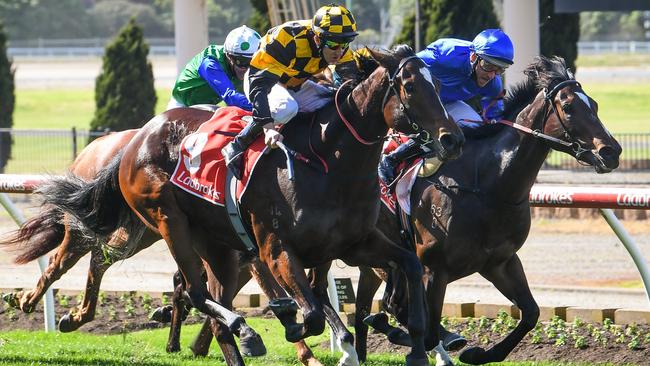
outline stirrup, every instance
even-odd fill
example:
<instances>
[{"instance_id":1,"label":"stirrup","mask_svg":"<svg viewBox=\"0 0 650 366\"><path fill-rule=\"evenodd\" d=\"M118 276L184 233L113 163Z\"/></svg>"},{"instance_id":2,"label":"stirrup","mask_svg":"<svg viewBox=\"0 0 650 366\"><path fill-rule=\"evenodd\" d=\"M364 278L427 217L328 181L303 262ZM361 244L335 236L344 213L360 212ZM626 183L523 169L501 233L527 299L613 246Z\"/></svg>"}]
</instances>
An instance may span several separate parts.
<instances>
[{"instance_id":1,"label":"stirrup","mask_svg":"<svg viewBox=\"0 0 650 366\"><path fill-rule=\"evenodd\" d=\"M241 180L243 176L243 155L245 150L238 150L236 146L234 141L228 144L222 148L221 153L224 158L226 166L238 180Z\"/></svg>"}]
</instances>

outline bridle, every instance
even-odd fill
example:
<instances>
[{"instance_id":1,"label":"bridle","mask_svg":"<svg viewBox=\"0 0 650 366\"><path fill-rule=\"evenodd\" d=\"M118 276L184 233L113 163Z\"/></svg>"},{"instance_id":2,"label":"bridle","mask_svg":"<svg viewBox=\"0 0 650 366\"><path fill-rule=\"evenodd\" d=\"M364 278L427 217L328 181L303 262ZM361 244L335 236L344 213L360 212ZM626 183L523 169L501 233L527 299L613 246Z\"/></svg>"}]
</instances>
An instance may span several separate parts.
<instances>
[{"instance_id":1,"label":"bridle","mask_svg":"<svg viewBox=\"0 0 650 366\"><path fill-rule=\"evenodd\" d=\"M392 91L395 94L400 104L400 109L404 114L411 128L415 132L414 136L408 136L419 141L421 145L426 145L434 141L429 132L421 127L411 116L408 111L408 104L405 103L395 85L395 80L403 67L410 61L414 59L420 59L416 54L402 59L397 68L392 75L387 74L389 87L387 89L382 101L381 109L383 110Z\"/></svg>"},{"instance_id":2,"label":"bridle","mask_svg":"<svg viewBox=\"0 0 650 366\"><path fill-rule=\"evenodd\" d=\"M416 133L411 135L407 135L407 137L415 139L422 145L426 145L436 141L437 140L432 139L430 133L415 122L413 120L408 112L408 104L403 101L398 90L396 89L395 81L401 69L411 60L419 59L419 56L413 55L402 59L397 68L392 75L387 74L389 86L386 91L383 98L381 108L383 110L391 93L394 92L400 104L400 109L405 115L410 126ZM370 145L379 143L384 141L389 136L383 137L377 137L375 140L369 141L361 137L349 121L344 116L340 109L339 94L345 85L353 80L348 80L342 84L336 92L334 101L338 114L353 136L361 143L365 145Z\"/></svg>"},{"instance_id":3,"label":"bridle","mask_svg":"<svg viewBox=\"0 0 650 366\"><path fill-rule=\"evenodd\" d=\"M561 117L554 102L555 98L561 89L570 85L574 85L580 88L582 88L579 82L574 79L569 79L561 82L556 85L549 91L544 87L544 111L541 129L533 129L505 119L498 120L497 123L504 124L533 136L570 149L575 157L579 162L582 155L589 152L591 150L583 148L579 141L571 134L564 121ZM564 139L557 138L544 133L546 122L551 113L554 113L563 129ZM464 119L462 121L476 123L485 123L485 120L479 121ZM497 100L494 100L485 110L485 111L491 107Z\"/></svg>"},{"instance_id":4,"label":"bridle","mask_svg":"<svg viewBox=\"0 0 650 366\"><path fill-rule=\"evenodd\" d=\"M561 117L558 111L554 100L560 90L568 86L573 85L577 86L578 88L582 88L580 83L576 79L571 79L560 82L549 91L545 87L544 92L544 119L543 119L541 131L544 131L547 120L551 113L554 113L558 120L563 130L565 140L557 139L555 142L571 149L575 158L579 160L582 155L589 152L591 150L583 148L578 139L573 136L567 127L564 120ZM550 104L550 109L546 106Z\"/></svg>"}]
</instances>

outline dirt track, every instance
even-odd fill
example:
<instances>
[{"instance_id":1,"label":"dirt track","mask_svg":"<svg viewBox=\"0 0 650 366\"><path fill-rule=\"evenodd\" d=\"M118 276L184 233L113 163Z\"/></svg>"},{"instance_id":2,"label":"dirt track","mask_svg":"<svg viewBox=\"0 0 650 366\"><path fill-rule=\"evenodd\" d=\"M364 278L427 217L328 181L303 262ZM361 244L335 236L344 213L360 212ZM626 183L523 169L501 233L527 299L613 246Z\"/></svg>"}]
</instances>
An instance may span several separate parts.
<instances>
[{"instance_id":1,"label":"dirt track","mask_svg":"<svg viewBox=\"0 0 650 366\"><path fill-rule=\"evenodd\" d=\"M646 309L650 307L644 293L639 287L640 279L633 262L623 246L602 219L588 221L582 220L542 220L535 221L527 243L519 252L534 294L540 305L555 306L563 305ZM159 242L132 258L116 264L107 272L102 283L102 289L116 291L134 290L160 292L171 290L171 276L176 268L163 242ZM449 287L446 298L448 302L510 303L478 274L455 282ZM0 289L21 288L31 288L40 274L36 262L22 266L13 265L9 253L0 252ZM84 288L89 256L86 256L53 287L79 291ZM650 227L643 221L628 221L623 223L632 234L646 258L650 258ZM358 271L338 261L333 264L334 277L351 277L356 284ZM14 227L4 212L0 232L5 233ZM250 282L241 292L246 293L260 293L259 287ZM637 289L625 288L631 284ZM594 292L593 287L600 288Z\"/></svg>"}]
</instances>

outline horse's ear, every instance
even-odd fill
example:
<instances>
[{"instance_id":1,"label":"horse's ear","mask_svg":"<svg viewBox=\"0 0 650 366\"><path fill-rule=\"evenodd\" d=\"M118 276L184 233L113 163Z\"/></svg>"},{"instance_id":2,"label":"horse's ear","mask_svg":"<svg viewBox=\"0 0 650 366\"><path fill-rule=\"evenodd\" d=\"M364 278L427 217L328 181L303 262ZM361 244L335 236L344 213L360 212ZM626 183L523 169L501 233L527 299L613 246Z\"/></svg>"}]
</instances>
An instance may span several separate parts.
<instances>
[{"instance_id":1,"label":"horse's ear","mask_svg":"<svg viewBox=\"0 0 650 366\"><path fill-rule=\"evenodd\" d=\"M393 54L387 51L375 50L368 48L367 49L370 55L379 65L387 69L391 72L396 69L397 65L395 58Z\"/></svg>"},{"instance_id":2,"label":"horse's ear","mask_svg":"<svg viewBox=\"0 0 650 366\"><path fill-rule=\"evenodd\" d=\"M544 114L537 111L545 106L544 99L544 95L542 91L540 91L535 98L535 100L520 111L515 120L515 123L530 127L536 122L529 119L531 115L543 116Z\"/></svg>"}]
</instances>

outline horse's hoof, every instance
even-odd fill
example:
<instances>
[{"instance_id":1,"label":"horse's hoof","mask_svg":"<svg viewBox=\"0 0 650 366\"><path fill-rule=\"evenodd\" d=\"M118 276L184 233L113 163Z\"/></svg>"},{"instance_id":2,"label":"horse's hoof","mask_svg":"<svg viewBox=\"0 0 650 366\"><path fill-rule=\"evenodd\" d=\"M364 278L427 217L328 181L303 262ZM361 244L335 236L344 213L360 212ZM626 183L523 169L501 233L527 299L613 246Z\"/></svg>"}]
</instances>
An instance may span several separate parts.
<instances>
[{"instance_id":1,"label":"horse's hoof","mask_svg":"<svg viewBox=\"0 0 650 366\"><path fill-rule=\"evenodd\" d=\"M406 332L401 329L397 328L388 332L387 337L389 341L394 344L408 347L412 347L412 343L410 335Z\"/></svg>"},{"instance_id":2,"label":"horse's hoof","mask_svg":"<svg viewBox=\"0 0 650 366\"><path fill-rule=\"evenodd\" d=\"M6 293L2 295L2 297L3 301L7 303L10 307L17 309L20 309L20 302L19 297L16 293L10 292L12 293Z\"/></svg>"},{"instance_id":3,"label":"horse's hoof","mask_svg":"<svg viewBox=\"0 0 650 366\"><path fill-rule=\"evenodd\" d=\"M483 348L479 347L472 347L461 352L459 356L459 360L464 363L476 365L482 364L486 363L486 352Z\"/></svg>"},{"instance_id":4,"label":"horse's hoof","mask_svg":"<svg viewBox=\"0 0 650 366\"><path fill-rule=\"evenodd\" d=\"M374 314L368 316L363 319L363 323L370 327L383 333L388 332L390 327L388 321L388 317L385 313L381 312L380 313Z\"/></svg>"},{"instance_id":5,"label":"horse's hoof","mask_svg":"<svg viewBox=\"0 0 650 366\"><path fill-rule=\"evenodd\" d=\"M166 348L166 352L169 353L175 353L180 352L180 344L176 343L177 344L168 344Z\"/></svg>"},{"instance_id":6,"label":"horse's hoof","mask_svg":"<svg viewBox=\"0 0 650 366\"><path fill-rule=\"evenodd\" d=\"M149 319L160 323L166 323L171 322L172 314L172 308L171 304L166 306L156 308L151 314L150 313Z\"/></svg>"},{"instance_id":7,"label":"horse's hoof","mask_svg":"<svg viewBox=\"0 0 650 366\"><path fill-rule=\"evenodd\" d=\"M465 347L468 341L462 336L456 333L449 333L442 341L444 349L447 351L457 351Z\"/></svg>"},{"instance_id":8,"label":"horse's hoof","mask_svg":"<svg viewBox=\"0 0 650 366\"><path fill-rule=\"evenodd\" d=\"M406 361L405 365L408 366L430 366L430 364L427 357L423 358L416 358L412 357L409 355L406 356Z\"/></svg>"},{"instance_id":9,"label":"horse's hoof","mask_svg":"<svg viewBox=\"0 0 650 366\"><path fill-rule=\"evenodd\" d=\"M59 331L63 333L71 332L76 330L81 326L72 321L72 316L70 312L61 317L58 324Z\"/></svg>"},{"instance_id":10,"label":"horse's hoof","mask_svg":"<svg viewBox=\"0 0 650 366\"><path fill-rule=\"evenodd\" d=\"M251 333L244 336L240 338L240 351L242 355L252 357L257 357L265 355L267 351L264 344L262 339L259 335L255 333Z\"/></svg>"},{"instance_id":11,"label":"horse's hoof","mask_svg":"<svg viewBox=\"0 0 650 366\"><path fill-rule=\"evenodd\" d=\"M290 325L285 327L285 337L288 342L294 343L299 341L303 339L303 333L304 335L303 328L304 330L303 324L292 324Z\"/></svg>"}]
</instances>

